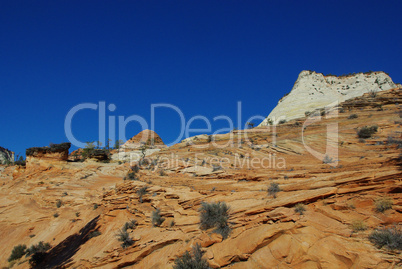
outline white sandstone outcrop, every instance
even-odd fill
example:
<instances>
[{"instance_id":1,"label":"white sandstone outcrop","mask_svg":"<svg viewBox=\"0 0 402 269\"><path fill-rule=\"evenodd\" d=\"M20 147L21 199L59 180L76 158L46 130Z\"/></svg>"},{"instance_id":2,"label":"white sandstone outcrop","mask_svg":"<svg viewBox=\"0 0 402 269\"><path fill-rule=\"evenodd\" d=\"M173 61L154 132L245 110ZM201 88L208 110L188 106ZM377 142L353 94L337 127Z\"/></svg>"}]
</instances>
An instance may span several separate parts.
<instances>
[{"instance_id":1,"label":"white sandstone outcrop","mask_svg":"<svg viewBox=\"0 0 402 269\"><path fill-rule=\"evenodd\" d=\"M313 112L311 111L345 101L345 100L360 96L367 92L387 90L398 87L386 73L382 72L359 73L345 76L337 76L331 75L325 76L321 73L317 73L313 71L302 71L299 75L290 93L284 96L278 103L268 116L259 126L263 126L268 125L270 121L275 124L282 120L289 120L304 117L306 111Z\"/></svg>"},{"instance_id":2,"label":"white sandstone outcrop","mask_svg":"<svg viewBox=\"0 0 402 269\"><path fill-rule=\"evenodd\" d=\"M4 163L14 162L14 152L11 151L2 147L0 147L0 164L6 164Z\"/></svg>"}]
</instances>

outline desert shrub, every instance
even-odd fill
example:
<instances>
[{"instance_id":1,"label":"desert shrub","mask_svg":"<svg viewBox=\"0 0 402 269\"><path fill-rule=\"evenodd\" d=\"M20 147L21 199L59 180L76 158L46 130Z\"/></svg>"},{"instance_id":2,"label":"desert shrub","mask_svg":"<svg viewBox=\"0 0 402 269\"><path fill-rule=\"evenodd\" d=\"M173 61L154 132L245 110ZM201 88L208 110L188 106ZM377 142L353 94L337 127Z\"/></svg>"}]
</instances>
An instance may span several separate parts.
<instances>
[{"instance_id":1,"label":"desert shrub","mask_svg":"<svg viewBox=\"0 0 402 269\"><path fill-rule=\"evenodd\" d=\"M95 211L98 207L98 204L96 202L93 206L93 208Z\"/></svg>"},{"instance_id":2,"label":"desert shrub","mask_svg":"<svg viewBox=\"0 0 402 269\"><path fill-rule=\"evenodd\" d=\"M142 197L147 193L148 186L145 186L143 187L138 190L137 189L137 194L139 198L139 202L142 203L143 201Z\"/></svg>"},{"instance_id":3,"label":"desert shrub","mask_svg":"<svg viewBox=\"0 0 402 269\"><path fill-rule=\"evenodd\" d=\"M126 248L134 244L134 242L126 230L119 230L116 236L117 236L118 241L122 242L121 245L124 248Z\"/></svg>"},{"instance_id":4,"label":"desert shrub","mask_svg":"<svg viewBox=\"0 0 402 269\"><path fill-rule=\"evenodd\" d=\"M160 213L160 209L156 209L156 210L152 212L151 219L151 220L153 227L158 227L162 224L165 219L165 218L162 217Z\"/></svg>"},{"instance_id":5,"label":"desert shrub","mask_svg":"<svg viewBox=\"0 0 402 269\"><path fill-rule=\"evenodd\" d=\"M213 232L216 233L221 234L224 239L227 238L231 230L228 223L229 215L229 206L227 206L225 202L208 203L202 202L200 210L200 228L203 230L214 228Z\"/></svg>"},{"instance_id":6,"label":"desert shrub","mask_svg":"<svg viewBox=\"0 0 402 269\"><path fill-rule=\"evenodd\" d=\"M44 259L46 255L46 253L51 247L49 243L45 243L42 241L41 240L38 244L34 245L27 249L26 254L26 256L30 256L31 257L29 261L29 263L33 266L40 264Z\"/></svg>"},{"instance_id":7,"label":"desert shrub","mask_svg":"<svg viewBox=\"0 0 402 269\"><path fill-rule=\"evenodd\" d=\"M359 138L361 138L365 139L369 138L375 133L378 131L378 126L365 126L363 127L357 131L357 134Z\"/></svg>"},{"instance_id":8,"label":"desert shrub","mask_svg":"<svg viewBox=\"0 0 402 269\"><path fill-rule=\"evenodd\" d=\"M60 216L59 215L58 213L54 213L53 216L54 217L56 218Z\"/></svg>"},{"instance_id":9,"label":"desert shrub","mask_svg":"<svg viewBox=\"0 0 402 269\"><path fill-rule=\"evenodd\" d=\"M402 250L402 232L400 228L395 227L393 228L388 228L378 229L374 231L369 235L369 239L371 243L373 243L376 247L380 248L385 247L390 250Z\"/></svg>"},{"instance_id":10,"label":"desert shrub","mask_svg":"<svg viewBox=\"0 0 402 269\"><path fill-rule=\"evenodd\" d=\"M276 194L280 191L281 191L281 190L278 183L272 182L271 182L269 187L268 188L268 193L269 195L274 197L275 198L276 198Z\"/></svg>"},{"instance_id":11,"label":"desert shrub","mask_svg":"<svg viewBox=\"0 0 402 269\"><path fill-rule=\"evenodd\" d=\"M129 229L134 229L137 225L137 221L135 220L131 220L127 222L123 225L123 226L122 230L127 231Z\"/></svg>"},{"instance_id":12,"label":"desert shrub","mask_svg":"<svg viewBox=\"0 0 402 269\"><path fill-rule=\"evenodd\" d=\"M373 98L375 98L377 95L377 91L373 90L370 90L369 92L369 96Z\"/></svg>"},{"instance_id":13,"label":"desert shrub","mask_svg":"<svg viewBox=\"0 0 402 269\"><path fill-rule=\"evenodd\" d=\"M325 155L323 161L324 164L329 164L334 162L333 159L334 158L332 158L327 155Z\"/></svg>"},{"instance_id":14,"label":"desert shrub","mask_svg":"<svg viewBox=\"0 0 402 269\"><path fill-rule=\"evenodd\" d=\"M354 232L363 231L367 229L367 225L361 220L356 220L352 222L351 227Z\"/></svg>"},{"instance_id":15,"label":"desert shrub","mask_svg":"<svg viewBox=\"0 0 402 269\"><path fill-rule=\"evenodd\" d=\"M56 205L57 208L60 208L62 204L62 201L61 200L57 200Z\"/></svg>"},{"instance_id":16,"label":"desert shrub","mask_svg":"<svg viewBox=\"0 0 402 269\"><path fill-rule=\"evenodd\" d=\"M173 268L176 269L208 269L210 268L208 263L206 259L202 257L204 253L201 249L201 247L198 243L192 248L192 252L191 254L187 251L180 257L176 258L174 262Z\"/></svg>"},{"instance_id":17,"label":"desert shrub","mask_svg":"<svg viewBox=\"0 0 402 269\"><path fill-rule=\"evenodd\" d=\"M352 114L347 118L350 119L354 119L358 118L358 115L356 114Z\"/></svg>"},{"instance_id":18,"label":"desert shrub","mask_svg":"<svg viewBox=\"0 0 402 269\"><path fill-rule=\"evenodd\" d=\"M138 175L137 177L136 172L132 171L133 172L128 172L127 175L122 179L125 180L139 180Z\"/></svg>"},{"instance_id":19,"label":"desert shrub","mask_svg":"<svg viewBox=\"0 0 402 269\"><path fill-rule=\"evenodd\" d=\"M10 262L14 260L20 259L22 257L26 254L26 245L18 245L14 247L10 256L8 259L8 262Z\"/></svg>"},{"instance_id":20,"label":"desert shrub","mask_svg":"<svg viewBox=\"0 0 402 269\"><path fill-rule=\"evenodd\" d=\"M90 232L88 236L90 238L96 237L101 235L101 232L97 230L96 231Z\"/></svg>"},{"instance_id":21,"label":"desert shrub","mask_svg":"<svg viewBox=\"0 0 402 269\"><path fill-rule=\"evenodd\" d=\"M77 217L81 216L80 215L80 212L76 212L75 215Z\"/></svg>"},{"instance_id":22,"label":"desert shrub","mask_svg":"<svg viewBox=\"0 0 402 269\"><path fill-rule=\"evenodd\" d=\"M300 203L299 203L297 204L296 204L294 208L295 212L301 214L299 215L303 215L305 210L306 210L304 205Z\"/></svg>"},{"instance_id":23,"label":"desert shrub","mask_svg":"<svg viewBox=\"0 0 402 269\"><path fill-rule=\"evenodd\" d=\"M159 171L159 175L162 176L166 176L167 175L165 171L162 169L160 170Z\"/></svg>"},{"instance_id":24,"label":"desert shrub","mask_svg":"<svg viewBox=\"0 0 402 269\"><path fill-rule=\"evenodd\" d=\"M379 199L375 201L375 208L377 212L383 212L389 209L392 209L392 203L393 205L392 199L388 197L384 197L384 198Z\"/></svg>"},{"instance_id":25,"label":"desert shrub","mask_svg":"<svg viewBox=\"0 0 402 269\"><path fill-rule=\"evenodd\" d=\"M286 123L286 120L283 119L279 121L279 124L283 124Z\"/></svg>"},{"instance_id":26,"label":"desert shrub","mask_svg":"<svg viewBox=\"0 0 402 269\"><path fill-rule=\"evenodd\" d=\"M392 145L397 145L397 148L402 148L402 140L393 138L394 137L389 136L387 139L387 144Z\"/></svg>"},{"instance_id":27,"label":"desert shrub","mask_svg":"<svg viewBox=\"0 0 402 269\"><path fill-rule=\"evenodd\" d=\"M222 168L220 165L213 165L213 166L212 170L213 168L212 172L218 171L223 169Z\"/></svg>"}]
</instances>

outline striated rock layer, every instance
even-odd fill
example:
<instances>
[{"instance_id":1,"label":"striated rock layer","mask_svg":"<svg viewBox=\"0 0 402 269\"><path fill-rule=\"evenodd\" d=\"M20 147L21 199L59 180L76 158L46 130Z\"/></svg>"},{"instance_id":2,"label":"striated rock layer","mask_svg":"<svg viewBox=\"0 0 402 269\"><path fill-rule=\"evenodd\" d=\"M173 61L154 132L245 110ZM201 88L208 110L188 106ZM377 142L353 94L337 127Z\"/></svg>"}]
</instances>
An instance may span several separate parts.
<instances>
[{"instance_id":1,"label":"striated rock layer","mask_svg":"<svg viewBox=\"0 0 402 269\"><path fill-rule=\"evenodd\" d=\"M174 260L199 242L204 252L204 257L211 268L295 268L400 268L402 264L401 251L377 247L368 239L371 233L381 227L394 227L402 222L402 163L401 155L402 97L401 90L380 91L376 97L365 95L340 104L342 110L336 118L327 118L306 128L293 121L270 128L257 128L214 136L214 140L200 139L193 143L180 143L148 156L151 164L132 168L129 163L88 163L71 162L61 168L56 166L45 169L27 170L12 179L13 167L0 167L0 268L24 269L29 267L28 257L22 257L12 264L7 261L14 247L22 243L29 247L42 241L50 243L51 249L45 254L43 262L34 268L173 268ZM200 230L200 208L203 202L224 202L230 207L228 223L231 231L226 239L212 229ZM331 160L324 161L311 155L305 145L325 153L327 141L327 126L335 122L339 125L338 156ZM356 132L370 122L378 124L377 132L365 140L359 139ZM153 227L152 220L157 208L164 219L160 227ZM125 228L129 246L123 245L117 234ZM377 209L377 202L392 201L392 205L381 212ZM274 182L281 190L274 196L267 191ZM301 204L305 211L296 210Z\"/></svg>"},{"instance_id":2,"label":"striated rock layer","mask_svg":"<svg viewBox=\"0 0 402 269\"><path fill-rule=\"evenodd\" d=\"M268 125L270 121L275 124L282 120L290 120L303 117L310 112L328 106L333 106L339 103L352 98L357 97L369 92L377 92L398 87L387 74L383 72L360 73L346 76L335 76L331 75L325 76L321 73L317 73L313 71L302 71L299 75L290 93L286 95L279 101L277 105L263 122L258 126L263 126Z\"/></svg>"},{"instance_id":3,"label":"striated rock layer","mask_svg":"<svg viewBox=\"0 0 402 269\"><path fill-rule=\"evenodd\" d=\"M14 152L11 151L2 147L0 147L0 164L4 164L6 163L13 162L14 160Z\"/></svg>"},{"instance_id":4,"label":"striated rock layer","mask_svg":"<svg viewBox=\"0 0 402 269\"><path fill-rule=\"evenodd\" d=\"M59 144L54 144L48 147L34 147L26 149L26 164L27 168L31 168L37 166L46 166L56 164L58 164L62 162L66 162L68 160L69 148L71 147L71 143L63 143Z\"/></svg>"}]
</instances>

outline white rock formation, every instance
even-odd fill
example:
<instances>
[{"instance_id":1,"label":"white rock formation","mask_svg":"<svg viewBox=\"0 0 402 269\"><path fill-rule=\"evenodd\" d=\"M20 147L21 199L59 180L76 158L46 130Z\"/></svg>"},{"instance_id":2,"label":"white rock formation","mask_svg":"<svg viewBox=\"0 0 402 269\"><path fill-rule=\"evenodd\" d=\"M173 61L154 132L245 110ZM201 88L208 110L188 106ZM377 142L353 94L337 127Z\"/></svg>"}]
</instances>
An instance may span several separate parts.
<instances>
[{"instance_id":1,"label":"white rock formation","mask_svg":"<svg viewBox=\"0 0 402 269\"><path fill-rule=\"evenodd\" d=\"M0 147L0 164L4 164L8 162L14 162L14 152L11 151L2 147Z\"/></svg>"},{"instance_id":2,"label":"white rock formation","mask_svg":"<svg viewBox=\"0 0 402 269\"><path fill-rule=\"evenodd\" d=\"M387 90L398 87L386 73L382 72L361 73L339 77L331 75L325 76L321 73L317 73L313 71L302 71L299 75L290 93L279 100L278 104L267 117L259 126L266 126L271 120L274 125L281 120L289 120L304 117L306 111L312 112L317 109L323 108L337 102L339 103L355 97L361 96L365 93L373 91L380 91Z\"/></svg>"}]
</instances>

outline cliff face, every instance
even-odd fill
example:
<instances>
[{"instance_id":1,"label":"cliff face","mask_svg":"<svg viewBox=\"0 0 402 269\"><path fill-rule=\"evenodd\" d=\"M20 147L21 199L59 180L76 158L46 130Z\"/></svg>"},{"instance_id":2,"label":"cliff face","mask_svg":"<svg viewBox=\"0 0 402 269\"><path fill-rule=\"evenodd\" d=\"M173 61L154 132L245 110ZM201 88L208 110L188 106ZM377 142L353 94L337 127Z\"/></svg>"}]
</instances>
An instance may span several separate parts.
<instances>
[{"instance_id":1,"label":"cliff face","mask_svg":"<svg viewBox=\"0 0 402 269\"><path fill-rule=\"evenodd\" d=\"M273 123L277 123L281 120L289 120L304 117L306 112L310 112L319 108L323 108L336 102L342 102L352 98L361 96L365 93L374 91L375 92L392 89L398 86L392 80L386 73L382 72L361 73L345 76L325 76L321 73L317 73L313 71L302 71L299 75L290 93L282 98L277 105L268 116L259 126L264 126L268 124L269 118Z\"/></svg>"},{"instance_id":2,"label":"cliff face","mask_svg":"<svg viewBox=\"0 0 402 269\"><path fill-rule=\"evenodd\" d=\"M8 162L13 162L14 160L14 152L11 151L2 147L0 147L0 164L4 164Z\"/></svg>"},{"instance_id":3,"label":"cliff face","mask_svg":"<svg viewBox=\"0 0 402 269\"><path fill-rule=\"evenodd\" d=\"M48 147L38 147L28 148L26 151L26 158L27 168L34 166L47 166L51 164L56 164L62 162L66 162L68 158L69 148L71 147L71 143L63 143L59 144L55 144Z\"/></svg>"}]
</instances>

